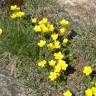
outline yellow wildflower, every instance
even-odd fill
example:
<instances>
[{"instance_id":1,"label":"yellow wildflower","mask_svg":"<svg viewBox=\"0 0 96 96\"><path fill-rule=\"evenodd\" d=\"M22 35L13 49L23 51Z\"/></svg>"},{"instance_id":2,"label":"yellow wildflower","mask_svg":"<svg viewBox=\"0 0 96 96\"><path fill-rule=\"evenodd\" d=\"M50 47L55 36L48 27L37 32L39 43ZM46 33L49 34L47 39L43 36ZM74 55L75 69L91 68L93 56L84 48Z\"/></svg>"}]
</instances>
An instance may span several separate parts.
<instances>
[{"instance_id":1,"label":"yellow wildflower","mask_svg":"<svg viewBox=\"0 0 96 96\"><path fill-rule=\"evenodd\" d=\"M68 90L62 94L65 96L72 96L72 93Z\"/></svg>"},{"instance_id":2,"label":"yellow wildflower","mask_svg":"<svg viewBox=\"0 0 96 96\"><path fill-rule=\"evenodd\" d=\"M92 91L89 87L86 91L85 89L85 96L92 96Z\"/></svg>"},{"instance_id":3,"label":"yellow wildflower","mask_svg":"<svg viewBox=\"0 0 96 96\"><path fill-rule=\"evenodd\" d=\"M18 17L22 17L25 16L25 13L20 11L18 12L16 12L16 16Z\"/></svg>"},{"instance_id":4,"label":"yellow wildflower","mask_svg":"<svg viewBox=\"0 0 96 96\"><path fill-rule=\"evenodd\" d=\"M63 59L64 56L63 55L61 52L57 52L59 53L54 53L54 58L58 60Z\"/></svg>"},{"instance_id":5,"label":"yellow wildflower","mask_svg":"<svg viewBox=\"0 0 96 96\"><path fill-rule=\"evenodd\" d=\"M60 48L60 42L56 40L55 42L54 40L54 48Z\"/></svg>"},{"instance_id":6,"label":"yellow wildflower","mask_svg":"<svg viewBox=\"0 0 96 96\"><path fill-rule=\"evenodd\" d=\"M48 28L43 24L40 25L40 26L42 30L42 32L48 32Z\"/></svg>"},{"instance_id":7,"label":"yellow wildflower","mask_svg":"<svg viewBox=\"0 0 96 96\"><path fill-rule=\"evenodd\" d=\"M46 42L45 40L39 40L41 41L37 44L40 48L41 47L45 46Z\"/></svg>"},{"instance_id":8,"label":"yellow wildflower","mask_svg":"<svg viewBox=\"0 0 96 96\"><path fill-rule=\"evenodd\" d=\"M69 26L69 21L68 21L64 19L60 21L59 24L64 27L68 28Z\"/></svg>"},{"instance_id":9,"label":"yellow wildflower","mask_svg":"<svg viewBox=\"0 0 96 96\"><path fill-rule=\"evenodd\" d=\"M53 42L55 43L50 43L47 45L48 49L48 50L52 50L56 48L60 48L60 43L57 39L56 41Z\"/></svg>"},{"instance_id":10,"label":"yellow wildflower","mask_svg":"<svg viewBox=\"0 0 96 96\"><path fill-rule=\"evenodd\" d=\"M85 66L83 72L86 76L90 75L92 72L92 68L89 66Z\"/></svg>"},{"instance_id":11,"label":"yellow wildflower","mask_svg":"<svg viewBox=\"0 0 96 96\"><path fill-rule=\"evenodd\" d=\"M10 8L10 10L15 11L20 10L20 8L16 5L12 5Z\"/></svg>"},{"instance_id":12,"label":"yellow wildflower","mask_svg":"<svg viewBox=\"0 0 96 96\"><path fill-rule=\"evenodd\" d=\"M56 65L54 71L54 72L58 72L58 73L62 70L60 66L58 65Z\"/></svg>"},{"instance_id":13,"label":"yellow wildflower","mask_svg":"<svg viewBox=\"0 0 96 96\"><path fill-rule=\"evenodd\" d=\"M61 67L61 69L65 71L67 69L68 65L69 64L65 64L67 63L63 60L59 60L57 65Z\"/></svg>"},{"instance_id":14,"label":"yellow wildflower","mask_svg":"<svg viewBox=\"0 0 96 96\"><path fill-rule=\"evenodd\" d=\"M48 30L49 32L53 32L54 30L54 26L51 24L48 25Z\"/></svg>"},{"instance_id":15,"label":"yellow wildflower","mask_svg":"<svg viewBox=\"0 0 96 96\"><path fill-rule=\"evenodd\" d=\"M48 50L53 50L54 48L54 44L53 43L49 43L47 46L48 48Z\"/></svg>"},{"instance_id":16,"label":"yellow wildflower","mask_svg":"<svg viewBox=\"0 0 96 96\"><path fill-rule=\"evenodd\" d=\"M13 19L15 19L17 17L16 13L13 13L10 17Z\"/></svg>"},{"instance_id":17,"label":"yellow wildflower","mask_svg":"<svg viewBox=\"0 0 96 96\"><path fill-rule=\"evenodd\" d=\"M25 13L20 11L18 12L14 12L11 16L12 19L14 19L18 17L22 17L25 16Z\"/></svg>"},{"instance_id":18,"label":"yellow wildflower","mask_svg":"<svg viewBox=\"0 0 96 96\"><path fill-rule=\"evenodd\" d=\"M56 80L59 76L61 74L54 72L50 72L49 79L52 81Z\"/></svg>"},{"instance_id":19,"label":"yellow wildflower","mask_svg":"<svg viewBox=\"0 0 96 96\"><path fill-rule=\"evenodd\" d=\"M91 87L93 95L95 95L96 96L96 87L92 87L92 89Z\"/></svg>"},{"instance_id":20,"label":"yellow wildflower","mask_svg":"<svg viewBox=\"0 0 96 96\"><path fill-rule=\"evenodd\" d=\"M39 25L41 28L42 29L44 25L45 27L45 24L39 24Z\"/></svg>"},{"instance_id":21,"label":"yellow wildflower","mask_svg":"<svg viewBox=\"0 0 96 96\"><path fill-rule=\"evenodd\" d=\"M44 24L48 22L48 19L47 18L43 18L42 20Z\"/></svg>"},{"instance_id":22,"label":"yellow wildflower","mask_svg":"<svg viewBox=\"0 0 96 96\"><path fill-rule=\"evenodd\" d=\"M33 18L31 19L32 23L35 23L33 24L37 23L37 18Z\"/></svg>"},{"instance_id":23,"label":"yellow wildflower","mask_svg":"<svg viewBox=\"0 0 96 96\"><path fill-rule=\"evenodd\" d=\"M37 32L41 32L41 27L38 25L37 24L34 28L34 31Z\"/></svg>"},{"instance_id":24,"label":"yellow wildflower","mask_svg":"<svg viewBox=\"0 0 96 96\"><path fill-rule=\"evenodd\" d=\"M39 23L40 24L45 24L49 21L48 20L47 18L43 18Z\"/></svg>"},{"instance_id":25,"label":"yellow wildflower","mask_svg":"<svg viewBox=\"0 0 96 96\"><path fill-rule=\"evenodd\" d=\"M57 61L52 60L50 62L49 60L49 65L53 67L55 66L56 62Z\"/></svg>"},{"instance_id":26,"label":"yellow wildflower","mask_svg":"<svg viewBox=\"0 0 96 96\"><path fill-rule=\"evenodd\" d=\"M51 35L51 37L53 40L57 40L58 38L58 34L54 33Z\"/></svg>"},{"instance_id":27,"label":"yellow wildflower","mask_svg":"<svg viewBox=\"0 0 96 96\"><path fill-rule=\"evenodd\" d=\"M64 44L68 43L68 38L64 38L63 41Z\"/></svg>"},{"instance_id":28,"label":"yellow wildflower","mask_svg":"<svg viewBox=\"0 0 96 96\"><path fill-rule=\"evenodd\" d=\"M0 27L0 36L2 33L2 29Z\"/></svg>"},{"instance_id":29,"label":"yellow wildflower","mask_svg":"<svg viewBox=\"0 0 96 96\"><path fill-rule=\"evenodd\" d=\"M43 60L39 62L38 65L38 66L42 68L45 67L46 63L47 63L46 60Z\"/></svg>"},{"instance_id":30,"label":"yellow wildflower","mask_svg":"<svg viewBox=\"0 0 96 96\"><path fill-rule=\"evenodd\" d=\"M61 28L60 31L61 35L62 34L66 32L66 28Z\"/></svg>"}]
</instances>

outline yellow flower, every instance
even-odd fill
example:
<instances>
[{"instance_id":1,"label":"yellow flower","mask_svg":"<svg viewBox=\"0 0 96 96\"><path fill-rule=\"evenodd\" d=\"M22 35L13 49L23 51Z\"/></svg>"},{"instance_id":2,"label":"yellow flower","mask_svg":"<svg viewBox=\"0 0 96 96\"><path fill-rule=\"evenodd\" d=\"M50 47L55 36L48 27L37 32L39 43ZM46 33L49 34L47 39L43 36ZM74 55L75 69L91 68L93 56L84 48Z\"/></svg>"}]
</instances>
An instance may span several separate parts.
<instances>
[{"instance_id":1,"label":"yellow flower","mask_svg":"<svg viewBox=\"0 0 96 96\"><path fill-rule=\"evenodd\" d=\"M83 72L86 76L90 75L92 72L92 68L89 66L85 66Z\"/></svg>"},{"instance_id":2,"label":"yellow flower","mask_svg":"<svg viewBox=\"0 0 96 96\"><path fill-rule=\"evenodd\" d=\"M10 8L10 10L15 11L20 10L20 8L16 5L12 5Z\"/></svg>"},{"instance_id":3,"label":"yellow flower","mask_svg":"<svg viewBox=\"0 0 96 96\"><path fill-rule=\"evenodd\" d=\"M20 11L18 12L14 12L11 16L12 19L14 19L18 17L22 17L25 16L25 13Z\"/></svg>"},{"instance_id":4,"label":"yellow flower","mask_svg":"<svg viewBox=\"0 0 96 96\"><path fill-rule=\"evenodd\" d=\"M54 48L60 48L60 42L56 40L55 42L54 40Z\"/></svg>"},{"instance_id":5,"label":"yellow flower","mask_svg":"<svg viewBox=\"0 0 96 96\"><path fill-rule=\"evenodd\" d=\"M38 65L38 66L42 68L45 67L46 63L47 63L46 60L43 60L39 62Z\"/></svg>"},{"instance_id":6,"label":"yellow flower","mask_svg":"<svg viewBox=\"0 0 96 96\"><path fill-rule=\"evenodd\" d=\"M63 55L61 52L57 52L59 53L54 53L54 58L58 60L63 59L64 56Z\"/></svg>"},{"instance_id":7,"label":"yellow flower","mask_svg":"<svg viewBox=\"0 0 96 96\"><path fill-rule=\"evenodd\" d=\"M38 25L37 24L34 28L34 31L37 32L41 32L41 27Z\"/></svg>"},{"instance_id":8,"label":"yellow flower","mask_svg":"<svg viewBox=\"0 0 96 96\"><path fill-rule=\"evenodd\" d=\"M60 66L63 71L65 71L67 69L68 65L69 64L65 64L67 63L63 60L59 60L57 65Z\"/></svg>"},{"instance_id":9,"label":"yellow flower","mask_svg":"<svg viewBox=\"0 0 96 96\"><path fill-rule=\"evenodd\" d=\"M48 19L47 18L43 18L42 20L44 24L48 22Z\"/></svg>"},{"instance_id":10,"label":"yellow flower","mask_svg":"<svg viewBox=\"0 0 96 96\"><path fill-rule=\"evenodd\" d=\"M43 18L39 23L40 24L45 24L49 21L48 20L47 18Z\"/></svg>"},{"instance_id":11,"label":"yellow flower","mask_svg":"<svg viewBox=\"0 0 96 96\"><path fill-rule=\"evenodd\" d=\"M25 16L25 13L20 11L18 12L16 12L16 16L18 17L22 17Z\"/></svg>"},{"instance_id":12,"label":"yellow flower","mask_svg":"<svg viewBox=\"0 0 96 96\"><path fill-rule=\"evenodd\" d=\"M45 46L46 42L45 40L39 40L41 41L37 44L40 48L41 47Z\"/></svg>"},{"instance_id":13,"label":"yellow flower","mask_svg":"<svg viewBox=\"0 0 96 96\"><path fill-rule=\"evenodd\" d=\"M93 95L95 95L96 96L96 87L92 87L91 90L92 88Z\"/></svg>"},{"instance_id":14,"label":"yellow flower","mask_svg":"<svg viewBox=\"0 0 96 96\"><path fill-rule=\"evenodd\" d=\"M62 94L65 96L72 96L72 93L68 90Z\"/></svg>"},{"instance_id":15,"label":"yellow flower","mask_svg":"<svg viewBox=\"0 0 96 96\"><path fill-rule=\"evenodd\" d=\"M40 26L42 30L42 32L48 32L48 28L43 24L40 25Z\"/></svg>"},{"instance_id":16,"label":"yellow flower","mask_svg":"<svg viewBox=\"0 0 96 96\"><path fill-rule=\"evenodd\" d=\"M58 73L62 70L60 66L58 65L56 65L54 69L54 72L58 72Z\"/></svg>"},{"instance_id":17,"label":"yellow flower","mask_svg":"<svg viewBox=\"0 0 96 96\"><path fill-rule=\"evenodd\" d=\"M10 17L13 19L15 19L17 17L16 13L13 13Z\"/></svg>"},{"instance_id":18,"label":"yellow flower","mask_svg":"<svg viewBox=\"0 0 96 96\"><path fill-rule=\"evenodd\" d=\"M68 38L64 38L63 41L64 44L68 43Z\"/></svg>"},{"instance_id":19,"label":"yellow flower","mask_svg":"<svg viewBox=\"0 0 96 96\"><path fill-rule=\"evenodd\" d=\"M60 21L59 24L64 27L68 28L69 26L69 21L68 21L64 19Z\"/></svg>"},{"instance_id":20,"label":"yellow flower","mask_svg":"<svg viewBox=\"0 0 96 96\"><path fill-rule=\"evenodd\" d=\"M58 34L54 33L51 35L51 37L53 40L57 40L58 38Z\"/></svg>"},{"instance_id":21,"label":"yellow flower","mask_svg":"<svg viewBox=\"0 0 96 96\"><path fill-rule=\"evenodd\" d=\"M66 32L66 28L61 28L60 31L61 35L62 34Z\"/></svg>"},{"instance_id":22,"label":"yellow flower","mask_svg":"<svg viewBox=\"0 0 96 96\"><path fill-rule=\"evenodd\" d=\"M51 24L48 25L48 30L49 32L53 32L54 30L54 26Z\"/></svg>"},{"instance_id":23,"label":"yellow flower","mask_svg":"<svg viewBox=\"0 0 96 96\"><path fill-rule=\"evenodd\" d=\"M85 96L92 96L92 91L89 87L86 91L85 89Z\"/></svg>"},{"instance_id":24,"label":"yellow flower","mask_svg":"<svg viewBox=\"0 0 96 96\"><path fill-rule=\"evenodd\" d=\"M52 60L50 62L49 60L49 65L53 67L55 66L56 62L57 61Z\"/></svg>"},{"instance_id":25,"label":"yellow flower","mask_svg":"<svg viewBox=\"0 0 96 96\"><path fill-rule=\"evenodd\" d=\"M54 48L54 44L53 43L49 43L47 46L48 48L48 50L53 50Z\"/></svg>"},{"instance_id":26,"label":"yellow flower","mask_svg":"<svg viewBox=\"0 0 96 96\"><path fill-rule=\"evenodd\" d=\"M37 23L37 18L33 18L31 19L32 23L35 23L33 24Z\"/></svg>"},{"instance_id":27,"label":"yellow flower","mask_svg":"<svg viewBox=\"0 0 96 96\"><path fill-rule=\"evenodd\" d=\"M39 24L39 25L41 28L42 29L44 25L45 27L45 24Z\"/></svg>"},{"instance_id":28,"label":"yellow flower","mask_svg":"<svg viewBox=\"0 0 96 96\"><path fill-rule=\"evenodd\" d=\"M61 74L54 72L50 72L49 79L52 81L56 80L59 76Z\"/></svg>"},{"instance_id":29,"label":"yellow flower","mask_svg":"<svg viewBox=\"0 0 96 96\"><path fill-rule=\"evenodd\" d=\"M2 29L0 27L0 36L2 33Z\"/></svg>"},{"instance_id":30,"label":"yellow flower","mask_svg":"<svg viewBox=\"0 0 96 96\"><path fill-rule=\"evenodd\" d=\"M53 42L55 43L50 43L47 45L48 49L48 50L52 50L56 48L60 48L60 43L57 39L56 41Z\"/></svg>"}]
</instances>

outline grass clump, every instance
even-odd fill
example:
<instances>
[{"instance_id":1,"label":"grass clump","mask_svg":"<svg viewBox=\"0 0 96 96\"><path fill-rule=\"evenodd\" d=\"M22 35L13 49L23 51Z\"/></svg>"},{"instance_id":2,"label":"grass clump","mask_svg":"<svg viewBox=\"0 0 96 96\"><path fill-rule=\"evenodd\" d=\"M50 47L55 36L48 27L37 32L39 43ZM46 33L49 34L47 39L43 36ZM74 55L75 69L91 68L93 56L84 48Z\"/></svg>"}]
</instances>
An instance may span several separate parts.
<instances>
[{"instance_id":1,"label":"grass clump","mask_svg":"<svg viewBox=\"0 0 96 96\"><path fill-rule=\"evenodd\" d=\"M36 38L34 38L34 34L35 35L32 30L33 30L31 24L25 21L26 20L15 21L11 21L13 20L9 18L11 17L8 18L8 16L1 16L0 19L1 24L0 24L3 30L3 35L1 39L2 41L1 40L0 45L3 47L1 48L5 50L3 51L7 51L13 54L14 55L20 55L31 56L33 57L38 56L38 48L34 45L35 44ZM36 51L33 50L37 49L36 50ZM34 43L33 45L33 41Z\"/></svg>"}]
</instances>

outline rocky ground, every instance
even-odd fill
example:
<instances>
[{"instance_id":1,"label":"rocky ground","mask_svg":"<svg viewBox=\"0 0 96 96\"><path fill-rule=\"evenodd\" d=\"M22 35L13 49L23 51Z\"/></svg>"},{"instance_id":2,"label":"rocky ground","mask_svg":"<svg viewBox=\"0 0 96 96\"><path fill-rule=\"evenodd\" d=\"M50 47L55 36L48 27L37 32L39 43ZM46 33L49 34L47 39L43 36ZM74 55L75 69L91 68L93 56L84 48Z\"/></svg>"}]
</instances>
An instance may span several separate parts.
<instances>
[{"instance_id":1,"label":"rocky ground","mask_svg":"<svg viewBox=\"0 0 96 96\"><path fill-rule=\"evenodd\" d=\"M24 89L25 88L20 87L18 83L15 78L12 77L4 74L5 73L0 73L0 96L25 96Z\"/></svg>"},{"instance_id":2,"label":"rocky ground","mask_svg":"<svg viewBox=\"0 0 96 96\"><path fill-rule=\"evenodd\" d=\"M13 71L10 70L12 66L10 66L11 62L10 64L11 60L9 58L9 54L4 53L2 58L1 56L0 59L0 96L27 96L25 95L24 86L23 88L17 80L16 81L15 74L14 76L11 72Z\"/></svg>"},{"instance_id":3,"label":"rocky ground","mask_svg":"<svg viewBox=\"0 0 96 96\"><path fill-rule=\"evenodd\" d=\"M10 53L6 52L2 54L0 54L0 96L34 96L36 95L31 95L34 93L32 89L30 88L28 88L22 84L23 82L19 80L20 81L17 80L16 75L16 65L15 67L16 63L16 59L18 58L14 57L12 57L11 58Z\"/></svg>"},{"instance_id":4,"label":"rocky ground","mask_svg":"<svg viewBox=\"0 0 96 96\"><path fill-rule=\"evenodd\" d=\"M65 9L70 15L70 17L71 15L73 19L78 21L79 20L83 21L82 20L89 22L88 21L89 19L90 21L90 19L94 21L94 19L96 23L95 17L96 19L96 0L57 0L57 1L62 7L63 5Z\"/></svg>"}]
</instances>

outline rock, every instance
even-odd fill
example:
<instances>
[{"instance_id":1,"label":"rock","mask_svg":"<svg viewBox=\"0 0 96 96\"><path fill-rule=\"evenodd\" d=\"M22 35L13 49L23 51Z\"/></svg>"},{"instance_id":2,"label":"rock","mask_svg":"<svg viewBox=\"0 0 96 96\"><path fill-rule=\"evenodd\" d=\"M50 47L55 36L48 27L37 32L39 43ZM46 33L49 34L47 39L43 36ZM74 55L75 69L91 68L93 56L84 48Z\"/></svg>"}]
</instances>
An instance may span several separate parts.
<instances>
[{"instance_id":1,"label":"rock","mask_svg":"<svg viewBox=\"0 0 96 96\"><path fill-rule=\"evenodd\" d=\"M10 63L10 61L8 57L8 53L6 56L1 58L0 56L0 96L26 96L25 93L25 88L23 87L22 86L13 75L10 74L10 71L8 67Z\"/></svg>"},{"instance_id":2,"label":"rock","mask_svg":"<svg viewBox=\"0 0 96 96\"><path fill-rule=\"evenodd\" d=\"M74 5L78 4L82 4L88 2L88 0L59 0L56 2L64 4L69 4L74 6Z\"/></svg>"},{"instance_id":3,"label":"rock","mask_svg":"<svg viewBox=\"0 0 96 96\"><path fill-rule=\"evenodd\" d=\"M78 21L80 22L81 21L86 22L90 21L89 22L93 21L96 22L96 18L95 20L96 16L96 0L57 0L57 2L61 5L59 6L64 6L65 10L66 11L67 11L72 18L73 19L76 21L80 20Z\"/></svg>"},{"instance_id":4,"label":"rock","mask_svg":"<svg viewBox=\"0 0 96 96\"><path fill-rule=\"evenodd\" d=\"M25 88L20 87L18 81L17 83L16 79L9 76L3 75L5 74L0 74L0 96L25 96L24 89Z\"/></svg>"}]
</instances>

